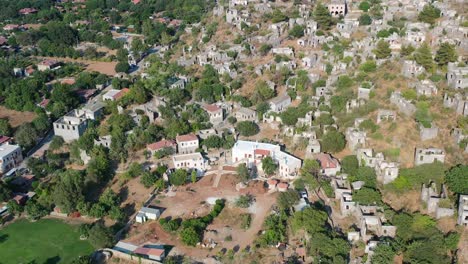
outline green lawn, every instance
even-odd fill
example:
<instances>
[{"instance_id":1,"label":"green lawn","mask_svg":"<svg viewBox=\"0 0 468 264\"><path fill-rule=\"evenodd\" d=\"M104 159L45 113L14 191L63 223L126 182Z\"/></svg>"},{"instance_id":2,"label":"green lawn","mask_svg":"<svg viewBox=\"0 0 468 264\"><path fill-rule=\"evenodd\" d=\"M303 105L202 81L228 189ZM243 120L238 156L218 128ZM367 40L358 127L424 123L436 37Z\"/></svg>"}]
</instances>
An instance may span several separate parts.
<instances>
[{"instance_id":1,"label":"green lawn","mask_svg":"<svg viewBox=\"0 0 468 264\"><path fill-rule=\"evenodd\" d=\"M93 248L89 242L79 240L79 234L77 231L77 227L69 225L59 220L51 220L47 219L38 221L33 223L26 220L21 220L0 229L0 263L5 264L10 263L15 264L28 263L40 264L69 263L78 256L93 253Z\"/></svg>"}]
</instances>

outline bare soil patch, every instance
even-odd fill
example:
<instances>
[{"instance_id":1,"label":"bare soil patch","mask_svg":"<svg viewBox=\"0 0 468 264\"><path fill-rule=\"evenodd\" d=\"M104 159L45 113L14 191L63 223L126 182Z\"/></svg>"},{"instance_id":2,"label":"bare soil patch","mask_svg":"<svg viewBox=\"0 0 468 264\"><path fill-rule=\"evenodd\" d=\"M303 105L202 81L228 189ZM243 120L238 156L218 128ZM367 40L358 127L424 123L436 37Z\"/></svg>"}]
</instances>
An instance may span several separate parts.
<instances>
[{"instance_id":1,"label":"bare soil patch","mask_svg":"<svg viewBox=\"0 0 468 264\"><path fill-rule=\"evenodd\" d=\"M12 127L15 128L25 123L31 122L32 121L36 118L36 114L33 112L22 112L9 109L3 106L0 106L0 119L4 119L3 118L7 119Z\"/></svg>"}]
</instances>

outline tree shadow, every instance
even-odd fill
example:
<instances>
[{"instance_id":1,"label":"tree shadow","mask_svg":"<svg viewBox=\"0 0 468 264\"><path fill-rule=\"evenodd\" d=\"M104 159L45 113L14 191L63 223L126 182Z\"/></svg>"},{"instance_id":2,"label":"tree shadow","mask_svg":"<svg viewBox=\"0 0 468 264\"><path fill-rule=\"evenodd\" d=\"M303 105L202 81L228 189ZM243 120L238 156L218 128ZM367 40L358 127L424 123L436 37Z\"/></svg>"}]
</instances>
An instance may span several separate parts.
<instances>
[{"instance_id":1,"label":"tree shadow","mask_svg":"<svg viewBox=\"0 0 468 264\"><path fill-rule=\"evenodd\" d=\"M8 239L9 235L7 234L4 234L0 235L0 243L3 243L4 242Z\"/></svg>"},{"instance_id":2,"label":"tree shadow","mask_svg":"<svg viewBox=\"0 0 468 264\"><path fill-rule=\"evenodd\" d=\"M129 187L125 186L120 190L119 194L118 194L121 200L121 201L125 201L128 198L129 192L128 188Z\"/></svg>"},{"instance_id":3,"label":"tree shadow","mask_svg":"<svg viewBox=\"0 0 468 264\"><path fill-rule=\"evenodd\" d=\"M61 258L59 256L55 256L55 257L48 258L44 263L45 264L56 264L60 262Z\"/></svg>"}]
</instances>

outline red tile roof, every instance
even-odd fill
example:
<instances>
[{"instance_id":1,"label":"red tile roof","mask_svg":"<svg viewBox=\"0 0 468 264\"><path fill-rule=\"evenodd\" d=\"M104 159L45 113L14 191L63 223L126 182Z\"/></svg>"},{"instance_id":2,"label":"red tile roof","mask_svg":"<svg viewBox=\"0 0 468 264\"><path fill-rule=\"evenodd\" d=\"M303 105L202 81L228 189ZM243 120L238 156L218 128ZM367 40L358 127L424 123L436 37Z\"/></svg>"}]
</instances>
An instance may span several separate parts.
<instances>
[{"instance_id":1,"label":"red tile roof","mask_svg":"<svg viewBox=\"0 0 468 264\"><path fill-rule=\"evenodd\" d=\"M0 135L0 144L2 144L11 140L11 138L7 136Z\"/></svg>"},{"instance_id":2,"label":"red tile roof","mask_svg":"<svg viewBox=\"0 0 468 264\"><path fill-rule=\"evenodd\" d=\"M39 63L39 65L42 65L49 66L49 67L57 64L58 62L54 60L45 60Z\"/></svg>"},{"instance_id":3,"label":"red tile roof","mask_svg":"<svg viewBox=\"0 0 468 264\"><path fill-rule=\"evenodd\" d=\"M176 145L176 143L174 141L170 140L162 140L158 142L157 142L147 145L147 149L154 151L160 150L160 149L168 147L172 147Z\"/></svg>"},{"instance_id":4,"label":"red tile roof","mask_svg":"<svg viewBox=\"0 0 468 264\"><path fill-rule=\"evenodd\" d=\"M254 151L254 155L259 155L266 156L270 155L270 151L269 150L259 149L255 149Z\"/></svg>"},{"instance_id":5,"label":"red tile roof","mask_svg":"<svg viewBox=\"0 0 468 264\"><path fill-rule=\"evenodd\" d=\"M198 140L197 136L193 134L189 134L185 135L177 136L176 139L177 142L182 142L193 141Z\"/></svg>"},{"instance_id":6,"label":"red tile roof","mask_svg":"<svg viewBox=\"0 0 468 264\"><path fill-rule=\"evenodd\" d=\"M279 189L287 189L289 185L288 183L282 182L278 184L277 187Z\"/></svg>"},{"instance_id":7,"label":"red tile roof","mask_svg":"<svg viewBox=\"0 0 468 264\"><path fill-rule=\"evenodd\" d=\"M206 111L211 112L216 112L222 109L216 105L212 104L213 105L205 105L204 108Z\"/></svg>"},{"instance_id":8,"label":"red tile roof","mask_svg":"<svg viewBox=\"0 0 468 264\"><path fill-rule=\"evenodd\" d=\"M164 249L150 248L139 247L133 252L136 254L148 255L155 256L162 256L164 253L165 252Z\"/></svg>"},{"instance_id":9,"label":"red tile roof","mask_svg":"<svg viewBox=\"0 0 468 264\"><path fill-rule=\"evenodd\" d=\"M319 162L322 169L324 169L337 168L338 164L338 161L331 156L330 154L325 153L321 153L317 155L316 154L316 158L318 162Z\"/></svg>"},{"instance_id":10,"label":"red tile roof","mask_svg":"<svg viewBox=\"0 0 468 264\"><path fill-rule=\"evenodd\" d=\"M279 181L275 179L270 179L267 181L268 185L272 185L276 186L277 185Z\"/></svg>"},{"instance_id":11,"label":"red tile roof","mask_svg":"<svg viewBox=\"0 0 468 264\"><path fill-rule=\"evenodd\" d=\"M121 89L116 95L115 93L114 99L117 100L121 98L129 92L131 90L128 88L125 88Z\"/></svg>"}]
</instances>

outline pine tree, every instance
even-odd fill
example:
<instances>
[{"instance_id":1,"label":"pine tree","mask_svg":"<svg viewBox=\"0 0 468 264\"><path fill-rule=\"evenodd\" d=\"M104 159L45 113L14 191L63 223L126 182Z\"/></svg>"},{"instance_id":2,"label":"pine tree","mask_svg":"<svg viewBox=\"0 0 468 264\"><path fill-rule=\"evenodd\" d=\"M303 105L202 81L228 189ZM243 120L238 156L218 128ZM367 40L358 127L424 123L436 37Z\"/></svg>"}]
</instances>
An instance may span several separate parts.
<instances>
[{"instance_id":1,"label":"pine tree","mask_svg":"<svg viewBox=\"0 0 468 264\"><path fill-rule=\"evenodd\" d=\"M377 59L382 59L387 58L391 55L391 51L390 46L386 41L382 40L380 40L377 44L376 49L373 50L374 53Z\"/></svg>"},{"instance_id":2,"label":"pine tree","mask_svg":"<svg viewBox=\"0 0 468 264\"><path fill-rule=\"evenodd\" d=\"M418 18L419 21L431 24L434 24L436 19L440 17L441 12L440 9L428 4L429 5L424 6L423 10L419 13Z\"/></svg>"},{"instance_id":3,"label":"pine tree","mask_svg":"<svg viewBox=\"0 0 468 264\"><path fill-rule=\"evenodd\" d=\"M320 3L316 6L316 7L313 13L314 18L317 22L319 28L326 30L330 29L333 23L333 20L331 15L327 7Z\"/></svg>"},{"instance_id":4,"label":"pine tree","mask_svg":"<svg viewBox=\"0 0 468 264\"><path fill-rule=\"evenodd\" d=\"M414 55L415 60L418 64L423 66L427 71L431 71L433 67L433 61L431 49L427 43L424 43L417 49Z\"/></svg>"},{"instance_id":5,"label":"pine tree","mask_svg":"<svg viewBox=\"0 0 468 264\"><path fill-rule=\"evenodd\" d=\"M454 46L446 42L445 42L440 45L440 46L436 54L435 59L438 65L445 65L449 63L449 62L453 62L457 61L457 53Z\"/></svg>"}]
</instances>

